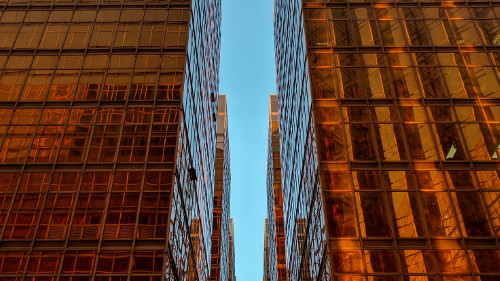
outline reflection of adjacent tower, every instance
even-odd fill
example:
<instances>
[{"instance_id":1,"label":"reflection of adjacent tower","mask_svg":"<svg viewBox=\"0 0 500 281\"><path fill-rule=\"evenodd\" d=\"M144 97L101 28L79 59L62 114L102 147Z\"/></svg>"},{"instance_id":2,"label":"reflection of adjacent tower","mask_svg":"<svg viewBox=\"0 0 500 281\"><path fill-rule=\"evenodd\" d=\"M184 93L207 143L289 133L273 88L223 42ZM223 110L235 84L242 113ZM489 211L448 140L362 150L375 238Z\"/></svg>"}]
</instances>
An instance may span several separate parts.
<instances>
[{"instance_id":1,"label":"reflection of adjacent tower","mask_svg":"<svg viewBox=\"0 0 500 281\"><path fill-rule=\"evenodd\" d=\"M230 240L230 186L231 182L229 149L228 128L226 97L225 95L219 95L217 134L215 169L214 201L213 206L213 227L212 236L211 265L210 280L228 280L229 276Z\"/></svg>"},{"instance_id":2,"label":"reflection of adjacent tower","mask_svg":"<svg viewBox=\"0 0 500 281\"><path fill-rule=\"evenodd\" d=\"M267 225L268 237L268 257L266 262L269 274L270 281L284 281L288 280L288 274L286 266L285 233L283 214L283 197L281 185L281 173L280 144L279 140L280 136L278 117L278 104L276 95L270 95L269 117L268 140L268 150L267 173L266 179L267 183L267 208L269 221Z\"/></svg>"},{"instance_id":3,"label":"reflection of adjacent tower","mask_svg":"<svg viewBox=\"0 0 500 281\"><path fill-rule=\"evenodd\" d=\"M210 266L209 251L211 245L213 190L215 154L218 81L220 1L63 1L35 1L1 4L0 26L0 277L15 280L131 280L186 280L190 274L200 280L207 280Z\"/></svg>"},{"instance_id":4,"label":"reflection of adjacent tower","mask_svg":"<svg viewBox=\"0 0 500 281\"><path fill-rule=\"evenodd\" d=\"M406 2L404 7L385 1L374 4L347 2L323 3L308 1L275 1L275 38L281 142L282 175L288 263L291 280L298 280L305 270L313 279L394 280L401 277L407 280L495 280L500 273L500 246L498 242L500 182L499 177L500 111L498 106L500 95L499 57L491 49L497 46L498 4L480 3L471 8L467 2L449 2L437 5L431 1ZM299 218L306 218L305 249L297 252L295 229L286 222L294 222ZM311 260L310 268L305 267L304 260ZM326 238L320 234L325 228Z\"/></svg>"}]
</instances>

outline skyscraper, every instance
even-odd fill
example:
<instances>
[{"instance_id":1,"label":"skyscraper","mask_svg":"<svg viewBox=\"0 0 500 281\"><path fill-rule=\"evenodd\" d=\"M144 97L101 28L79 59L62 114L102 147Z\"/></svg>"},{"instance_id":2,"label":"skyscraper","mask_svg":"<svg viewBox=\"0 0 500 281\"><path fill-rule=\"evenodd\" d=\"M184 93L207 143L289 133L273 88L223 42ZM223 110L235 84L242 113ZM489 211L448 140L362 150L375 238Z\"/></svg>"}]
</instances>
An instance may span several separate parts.
<instances>
[{"instance_id":1,"label":"skyscraper","mask_svg":"<svg viewBox=\"0 0 500 281\"><path fill-rule=\"evenodd\" d=\"M277 78L287 262L290 280L399 280L494 281L500 274L500 179L499 147L500 141L499 24L500 2L473 1L290 1L276 0L274 13Z\"/></svg>"},{"instance_id":2,"label":"skyscraper","mask_svg":"<svg viewBox=\"0 0 500 281\"><path fill-rule=\"evenodd\" d=\"M230 222L230 229L229 233L230 239L229 261L229 281L236 281L235 266L235 255L234 236L234 229L233 220L231 217Z\"/></svg>"},{"instance_id":3,"label":"skyscraper","mask_svg":"<svg viewBox=\"0 0 500 281\"><path fill-rule=\"evenodd\" d=\"M270 252L269 245L269 235L270 237L269 230L269 219L267 218L265 219L264 238L264 243L263 264L263 281L269 281L270 279L270 275L269 256Z\"/></svg>"},{"instance_id":4,"label":"skyscraper","mask_svg":"<svg viewBox=\"0 0 500 281\"><path fill-rule=\"evenodd\" d=\"M0 1L0 274L3 280L207 280L209 276L215 156L220 34L220 1L107 1L85 0L17 1Z\"/></svg>"},{"instance_id":5,"label":"skyscraper","mask_svg":"<svg viewBox=\"0 0 500 281\"><path fill-rule=\"evenodd\" d=\"M267 183L267 204L268 222L267 226L268 236L268 252L266 255L266 261L269 273L269 277L271 281L286 281L288 277L286 266L285 239L283 215L283 199L281 183L280 145L279 125L278 116L278 104L276 95L270 95L269 113L268 150L267 173L266 179Z\"/></svg>"},{"instance_id":6,"label":"skyscraper","mask_svg":"<svg viewBox=\"0 0 500 281\"><path fill-rule=\"evenodd\" d=\"M216 152L215 171L214 201L213 206L213 225L212 236L211 265L210 280L218 281L219 280L227 281L229 279L230 251L230 194L231 188L230 159L228 131L227 108L225 95L220 95L219 97Z\"/></svg>"}]
</instances>

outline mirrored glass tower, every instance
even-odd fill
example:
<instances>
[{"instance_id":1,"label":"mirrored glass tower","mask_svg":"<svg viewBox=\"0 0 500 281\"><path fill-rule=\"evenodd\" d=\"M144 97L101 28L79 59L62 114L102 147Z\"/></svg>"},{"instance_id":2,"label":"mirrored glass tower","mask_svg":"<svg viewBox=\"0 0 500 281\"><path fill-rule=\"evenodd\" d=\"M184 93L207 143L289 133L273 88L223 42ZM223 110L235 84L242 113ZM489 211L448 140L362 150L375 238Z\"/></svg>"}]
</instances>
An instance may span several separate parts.
<instances>
[{"instance_id":1,"label":"mirrored glass tower","mask_svg":"<svg viewBox=\"0 0 500 281\"><path fill-rule=\"evenodd\" d=\"M225 95L219 95L217 127L216 157L215 166L215 181L214 192L213 215L212 245L211 254L211 265L210 280L215 281L221 280L225 281L229 280L230 268L230 198L231 185L230 162L230 157L228 131L228 123L226 99Z\"/></svg>"},{"instance_id":2,"label":"mirrored glass tower","mask_svg":"<svg viewBox=\"0 0 500 281\"><path fill-rule=\"evenodd\" d=\"M2 280L90 281L169 280L208 280L210 263L216 135L220 33L220 1L142 0L125 1L103 0L0 0L0 275Z\"/></svg>"},{"instance_id":3,"label":"mirrored glass tower","mask_svg":"<svg viewBox=\"0 0 500 281\"><path fill-rule=\"evenodd\" d=\"M283 197L281 183L280 139L278 115L278 104L276 95L270 95L269 116L268 143L267 179L267 204L268 222L266 227L268 243L268 253L266 253L266 264L270 281L284 281L288 280L288 274L286 266L285 234L283 216Z\"/></svg>"},{"instance_id":4,"label":"mirrored glass tower","mask_svg":"<svg viewBox=\"0 0 500 281\"><path fill-rule=\"evenodd\" d=\"M341 1L276 0L274 13L277 78L287 263L290 280L328 280L489 281L498 280L500 273L500 171L499 153L500 137L499 29L500 3L496 1Z\"/></svg>"}]
</instances>

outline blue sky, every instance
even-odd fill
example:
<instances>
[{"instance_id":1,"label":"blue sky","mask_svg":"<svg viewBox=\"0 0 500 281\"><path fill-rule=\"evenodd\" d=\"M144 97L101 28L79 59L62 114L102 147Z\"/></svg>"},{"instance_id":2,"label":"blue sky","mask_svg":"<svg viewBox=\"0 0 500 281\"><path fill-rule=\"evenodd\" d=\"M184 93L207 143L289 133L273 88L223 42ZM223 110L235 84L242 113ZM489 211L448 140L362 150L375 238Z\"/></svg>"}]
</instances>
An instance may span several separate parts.
<instances>
[{"instance_id":1,"label":"blue sky","mask_svg":"<svg viewBox=\"0 0 500 281\"><path fill-rule=\"evenodd\" d=\"M262 280L263 266L263 252L264 220L267 215L266 192L266 166L269 95L276 93L275 65L273 35L273 0L222 0L222 37L220 79L220 94L227 94L228 115L232 181L231 186L231 215L234 219L236 260L236 273L238 281L255 280Z\"/></svg>"}]
</instances>

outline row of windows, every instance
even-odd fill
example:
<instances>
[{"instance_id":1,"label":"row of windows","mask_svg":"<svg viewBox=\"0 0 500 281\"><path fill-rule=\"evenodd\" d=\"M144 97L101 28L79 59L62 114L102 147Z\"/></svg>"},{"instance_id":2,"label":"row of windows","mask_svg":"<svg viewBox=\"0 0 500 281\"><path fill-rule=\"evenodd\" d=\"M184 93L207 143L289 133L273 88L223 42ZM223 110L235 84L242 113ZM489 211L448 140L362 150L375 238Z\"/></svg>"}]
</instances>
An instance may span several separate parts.
<instances>
[{"instance_id":1,"label":"row of windows","mask_svg":"<svg viewBox=\"0 0 500 281\"><path fill-rule=\"evenodd\" d=\"M496 172L492 171L447 171L443 172L438 170L418 171L411 172L399 171L384 171L380 173L376 171L356 171L348 172L335 169L322 171L321 178L321 184L324 190L335 191L342 191L351 190L351 186L354 190L377 191L385 190L392 191L414 191L418 190L425 191L441 191L445 190L462 191L476 191L481 190L491 192L500 191L500 180ZM364 180L358 180L362 178L370 179L370 181Z\"/></svg>"},{"instance_id":2,"label":"row of windows","mask_svg":"<svg viewBox=\"0 0 500 281\"><path fill-rule=\"evenodd\" d=\"M471 250L468 254L463 250L445 249L437 249L432 253L426 250L402 250L398 252L391 250L331 250L330 255L333 267L332 270L335 274L363 274L364 272L373 273L389 273L402 272L405 274L431 274L436 272L453 274L477 272L486 273L498 273L500 268L499 262L495 259L498 254L498 250ZM492 257L488 260L476 260L475 255L482 255L486 257ZM412 280L434 280L423 276L419 279L409 279ZM469 267L467 256L472 260L472 271ZM451 280L472 280L471 277L462 277L465 279L448 279ZM363 280L363 277L353 277L348 280ZM398 280L398 277L394 277L390 276L392 280Z\"/></svg>"},{"instance_id":3,"label":"row of windows","mask_svg":"<svg viewBox=\"0 0 500 281\"><path fill-rule=\"evenodd\" d=\"M24 126L12 126L7 130L0 126L0 130L6 132L4 140L0 150L0 163L24 163L25 159L29 163L74 163L93 162L144 162L147 155L150 162L174 162L177 137L177 125L171 126L158 125L153 127L154 131L150 131L150 125L127 125L123 126L117 125L73 126L64 127L60 126L41 126L37 128Z\"/></svg>"},{"instance_id":4,"label":"row of windows","mask_svg":"<svg viewBox=\"0 0 500 281\"><path fill-rule=\"evenodd\" d=\"M9 194L0 194L2 210L1 223L5 225L2 239L57 239L75 239L96 239L102 236L105 239L121 238L125 239L140 238L166 238L169 222L170 192L159 193L153 192L132 193L114 192L108 195L104 193L80 193L77 197L76 193L53 193L46 195L42 193L17 193L11 204L13 196ZM12 204L11 210L7 208Z\"/></svg>"},{"instance_id":5,"label":"row of windows","mask_svg":"<svg viewBox=\"0 0 500 281\"><path fill-rule=\"evenodd\" d=\"M324 4L332 3L336 4L341 3L355 3L359 5L362 3L367 3L369 6L372 1L374 5L387 3L388 4L393 4L393 2L398 3L418 3L422 5L441 3L445 6L454 4L459 5L463 5L466 3L470 3L477 4L479 3L483 5L488 5L495 1L491 1L465 0L448 1L434 0L387 0L383 1L375 0L307 0L302 2L304 2L304 6L315 5L319 3L326 3ZM282 3L280 6L280 12L290 12L285 9L290 7L288 6L284 6ZM295 10L301 10L299 8Z\"/></svg>"},{"instance_id":6,"label":"row of windows","mask_svg":"<svg viewBox=\"0 0 500 281\"><path fill-rule=\"evenodd\" d=\"M42 10L20 11L10 11L0 12L0 23L32 23L55 22L61 22L65 23L74 22L131 22L154 21L163 22L168 20L170 22L187 22L189 19L189 10L163 9L128 9L112 8L114 9L84 10L62 10L46 11Z\"/></svg>"},{"instance_id":7,"label":"row of windows","mask_svg":"<svg viewBox=\"0 0 500 281\"><path fill-rule=\"evenodd\" d=\"M100 5L104 5L102 6L111 5L115 6L120 5L127 5L134 6L147 4L148 5L156 5L166 6L170 4L186 4L190 2L187 0L101 0L103 1L95 0L0 0L0 6L9 4L10 5L22 6L31 5L35 6L40 5L40 6L63 5L93 5L91 6Z\"/></svg>"},{"instance_id":8,"label":"row of windows","mask_svg":"<svg viewBox=\"0 0 500 281\"><path fill-rule=\"evenodd\" d=\"M478 6L470 7L426 7L425 5L421 7L388 7L385 5L378 5L376 4L372 7L350 7L349 9L341 8L315 9L304 9L304 16L306 20L313 19L344 20L354 19L358 20L367 19L371 20L412 19L470 19L474 18L481 19L500 19L500 7L493 7L487 4L482 3Z\"/></svg>"},{"instance_id":9,"label":"row of windows","mask_svg":"<svg viewBox=\"0 0 500 281\"><path fill-rule=\"evenodd\" d=\"M458 105L454 106L454 110L450 110L450 106L403 106L396 107L374 106L349 106L337 107L327 101L320 100L315 103L315 119L316 123L325 124L336 124L340 123L342 118L344 123L397 123L401 121L405 124L424 123L430 122L435 123L448 123L458 121L462 124L471 123L489 123L494 126L494 123L500 122L500 106L464 106Z\"/></svg>"},{"instance_id":10,"label":"row of windows","mask_svg":"<svg viewBox=\"0 0 500 281\"><path fill-rule=\"evenodd\" d=\"M457 66L466 66L471 67L500 65L500 53L494 52L489 53L470 51L460 53L456 52L452 53L446 52L430 53L432 52L420 52L412 50L412 53L392 52L379 53L363 52L359 54L347 53L329 53L321 52L309 54L309 62L311 67L361 67L394 67L401 68L415 66L427 67L444 66L448 66L452 67Z\"/></svg>"},{"instance_id":11,"label":"row of windows","mask_svg":"<svg viewBox=\"0 0 500 281\"><path fill-rule=\"evenodd\" d=\"M178 73L172 73L160 74L158 86L156 85L157 74L151 75L141 73L137 73L131 78L129 73L108 73L106 76L103 71L99 73L91 72L75 73L71 75L63 75L56 77L50 82L51 78L47 75L37 75L38 73L30 73L28 77L26 73L18 72L4 72L4 76L0 78L0 101L73 101L95 101L99 100L106 101L145 100L154 100L179 101L181 96L181 85L183 77ZM31 84L23 84L22 82L28 80ZM66 84L56 84L59 82L70 82ZM140 79L142 83L133 83ZM79 79L79 83L75 84L77 79Z\"/></svg>"},{"instance_id":12,"label":"row of windows","mask_svg":"<svg viewBox=\"0 0 500 281\"><path fill-rule=\"evenodd\" d=\"M163 124L176 125L179 121L179 109L175 108L154 108L140 107L118 108L112 107L106 108L102 107L98 109L92 108L85 108L61 109L57 108L47 109L25 109L19 108L15 110L9 109L0 109L0 126L4 125L19 126L23 125L27 126L46 125L63 125L67 122L68 125L117 124L150 124L159 125ZM153 129L162 128L158 126L153 126ZM174 133L177 131L168 131Z\"/></svg>"},{"instance_id":13,"label":"row of windows","mask_svg":"<svg viewBox=\"0 0 500 281\"><path fill-rule=\"evenodd\" d=\"M377 20L335 21L306 21L305 26L309 46L314 47L345 46L404 46L408 45L415 46L480 46L484 45L495 46L500 45L500 38L497 31L500 25L498 20L486 20L481 19L473 20L404 20L404 22L393 20Z\"/></svg>"},{"instance_id":14,"label":"row of windows","mask_svg":"<svg viewBox=\"0 0 500 281\"><path fill-rule=\"evenodd\" d=\"M134 69L145 72L155 71L159 69L164 70L177 70L185 68L185 56L180 54L156 55L109 55L77 55L45 56L41 55L33 56L21 56L11 55L10 57L0 56L0 68L7 71L22 70L56 70L65 73L63 70L94 70L117 69L130 71ZM71 73L70 71L65 71Z\"/></svg>"},{"instance_id":15,"label":"row of windows","mask_svg":"<svg viewBox=\"0 0 500 281\"><path fill-rule=\"evenodd\" d=\"M406 192L373 192L358 191L354 192L324 191L323 196L325 203L325 216L329 230L328 234L330 238L345 237L391 237L395 236L400 237L493 237L499 235L498 228L500 224L500 206L497 200L499 192L440 192L436 191ZM367 177L358 176L357 181L369 181Z\"/></svg>"},{"instance_id":16,"label":"row of windows","mask_svg":"<svg viewBox=\"0 0 500 281\"><path fill-rule=\"evenodd\" d=\"M131 192L146 191L150 192L159 191L169 191L172 183L172 172L146 172L143 179L143 172L123 172L117 171L113 173L109 172L87 172L83 174L77 173L54 173L51 178L51 173L25 173L21 176L16 173L0 173L0 193L13 193L14 191L27 193L34 192L44 192L49 191L50 193L67 192L72 193L79 190L82 192L106 192L110 191L117 192Z\"/></svg>"},{"instance_id":17,"label":"row of windows","mask_svg":"<svg viewBox=\"0 0 500 281\"><path fill-rule=\"evenodd\" d=\"M498 160L498 142L494 140L500 138L497 132L499 126L491 127L474 124L465 124L458 126L453 123L439 123L437 124L376 124L372 125L368 124L324 125L317 127L319 155L322 160L345 161L347 156L352 160L375 160L379 158L386 161L394 161L411 159L416 160L436 161L441 160Z\"/></svg>"},{"instance_id":18,"label":"row of windows","mask_svg":"<svg viewBox=\"0 0 500 281\"><path fill-rule=\"evenodd\" d=\"M28 256L28 251L12 251L0 252L0 273L5 274L23 274L23 270L27 275L34 274L55 274L59 272L60 267L60 274L92 274L96 265L95 271L97 274L114 273L128 273L131 268L131 273L147 273L156 274L160 273L163 268L164 254L160 251L135 251L133 255L129 252L125 251L102 251L98 254L94 251L88 251L82 250L78 251L72 250L68 250L63 255L62 251L34 251Z\"/></svg>"},{"instance_id":19,"label":"row of windows","mask_svg":"<svg viewBox=\"0 0 500 281\"><path fill-rule=\"evenodd\" d=\"M47 24L41 23L26 23L22 25L17 23L13 24L2 23L0 26L0 49L77 49L111 47L118 48L125 47L129 48L142 47L185 47L187 43L187 24L175 23L97 23L93 24L89 23L74 23L68 26L68 23L51 23Z\"/></svg>"},{"instance_id":20,"label":"row of windows","mask_svg":"<svg viewBox=\"0 0 500 281\"><path fill-rule=\"evenodd\" d=\"M404 68L311 68L311 85L314 98L385 98L389 97L416 98L423 96L427 98L474 98L478 97L491 98L500 97L500 81L498 70L492 67L423 67L413 68Z\"/></svg>"}]
</instances>

